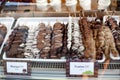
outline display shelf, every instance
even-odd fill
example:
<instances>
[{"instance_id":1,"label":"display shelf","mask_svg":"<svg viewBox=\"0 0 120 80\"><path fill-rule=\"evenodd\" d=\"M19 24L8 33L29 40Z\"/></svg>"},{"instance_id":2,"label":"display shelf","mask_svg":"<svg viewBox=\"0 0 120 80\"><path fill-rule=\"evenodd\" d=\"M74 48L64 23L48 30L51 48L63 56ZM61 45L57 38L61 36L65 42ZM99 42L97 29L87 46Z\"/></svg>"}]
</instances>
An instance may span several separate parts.
<instances>
[{"instance_id":1,"label":"display shelf","mask_svg":"<svg viewBox=\"0 0 120 80\"><path fill-rule=\"evenodd\" d=\"M115 12L111 11L107 11L107 12L95 10L93 11L91 11L87 10L89 11L84 11L70 12L58 12L60 13L54 12L42 12L38 11L30 12L20 12L22 13L16 12L10 12L6 13L2 12L0 13L0 17L9 17L7 16L12 17L14 17L16 19L20 17L68 17L70 13L71 16L75 16L76 13L76 16L80 16L79 15L83 16L84 13L84 16L89 17L95 16L102 17L105 15L119 15L120 13L120 11L113 11ZM95 15L96 12L97 15Z\"/></svg>"}]
</instances>

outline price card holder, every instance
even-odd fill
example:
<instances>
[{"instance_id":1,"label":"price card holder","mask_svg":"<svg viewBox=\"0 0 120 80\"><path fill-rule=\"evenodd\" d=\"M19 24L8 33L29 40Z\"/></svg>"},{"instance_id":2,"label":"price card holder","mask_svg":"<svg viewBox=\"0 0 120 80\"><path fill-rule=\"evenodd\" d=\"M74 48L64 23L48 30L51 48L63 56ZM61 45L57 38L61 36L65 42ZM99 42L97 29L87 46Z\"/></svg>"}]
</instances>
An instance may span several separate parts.
<instances>
[{"instance_id":1,"label":"price card holder","mask_svg":"<svg viewBox=\"0 0 120 80\"><path fill-rule=\"evenodd\" d=\"M25 61L11 60L7 60L5 61L4 62L4 74L7 75L25 75L30 76L31 74L31 70L30 61Z\"/></svg>"},{"instance_id":2,"label":"price card holder","mask_svg":"<svg viewBox=\"0 0 120 80\"><path fill-rule=\"evenodd\" d=\"M66 63L66 77L85 77L83 76L92 77L97 77L98 75L98 63L96 62L90 62L86 61L82 60L84 61L80 60L67 60Z\"/></svg>"}]
</instances>

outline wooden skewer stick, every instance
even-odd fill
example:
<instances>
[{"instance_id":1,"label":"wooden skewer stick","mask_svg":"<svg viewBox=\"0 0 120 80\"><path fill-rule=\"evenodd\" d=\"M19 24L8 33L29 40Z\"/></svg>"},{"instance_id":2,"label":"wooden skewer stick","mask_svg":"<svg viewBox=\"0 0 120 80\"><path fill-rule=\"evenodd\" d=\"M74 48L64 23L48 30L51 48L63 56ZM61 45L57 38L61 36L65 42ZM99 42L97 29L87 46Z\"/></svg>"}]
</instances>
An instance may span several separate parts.
<instances>
[{"instance_id":1,"label":"wooden skewer stick","mask_svg":"<svg viewBox=\"0 0 120 80\"><path fill-rule=\"evenodd\" d=\"M94 19L94 17L92 13L92 22Z\"/></svg>"},{"instance_id":2,"label":"wooden skewer stick","mask_svg":"<svg viewBox=\"0 0 120 80\"><path fill-rule=\"evenodd\" d=\"M108 11L106 9L106 15L109 15Z\"/></svg>"},{"instance_id":3,"label":"wooden skewer stick","mask_svg":"<svg viewBox=\"0 0 120 80\"><path fill-rule=\"evenodd\" d=\"M81 15L82 17L86 16L84 14L84 11L80 11L79 17Z\"/></svg>"},{"instance_id":4,"label":"wooden skewer stick","mask_svg":"<svg viewBox=\"0 0 120 80\"><path fill-rule=\"evenodd\" d=\"M70 14L69 12L69 16L70 18Z\"/></svg>"},{"instance_id":5,"label":"wooden skewer stick","mask_svg":"<svg viewBox=\"0 0 120 80\"><path fill-rule=\"evenodd\" d=\"M74 14L76 18L76 13L74 13Z\"/></svg>"},{"instance_id":6,"label":"wooden skewer stick","mask_svg":"<svg viewBox=\"0 0 120 80\"><path fill-rule=\"evenodd\" d=\"M95 14L96 19L98 17L96 11Z\"/></svg>"},{"instance_id":7,"label":"wooden skewer stick","mask_svg":"<svg viewBox=\"0 0 120 80\"><path fill-rule=\"evenodd\" d=\"M80 19L81 18L81 14L79 14Z\"/></svg>"},{"instance_id":8,"label":"wooden skewer stick","mask_svg":"<svg viewBox=\"0 0 120 80\"><path fill-rule=\"evenodd\" d=\"M112 11L112 15L115 15L115 11Z\"/></svg>"}]
</instances>

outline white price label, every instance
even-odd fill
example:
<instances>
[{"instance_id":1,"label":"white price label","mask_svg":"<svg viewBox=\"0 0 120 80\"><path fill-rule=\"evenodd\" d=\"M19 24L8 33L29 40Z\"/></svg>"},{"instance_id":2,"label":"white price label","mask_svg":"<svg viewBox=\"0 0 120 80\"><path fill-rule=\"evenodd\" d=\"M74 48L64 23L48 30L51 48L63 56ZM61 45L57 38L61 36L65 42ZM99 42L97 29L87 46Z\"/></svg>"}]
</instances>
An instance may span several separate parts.
<instances>
[{"instance_id":1,"label":"white price label","mask_svg":"<svg viewBox=\"0 0 120 80\"><path fill-rule=\"evenodd\" d=\"M10 73L24 73L22 74L27 73L27 62L7 62L7 72Z\"/></svg>"},{"instance_id":2,"label":"white price label","mask_svg":"<svg viewBox=\"0 0 120 80\"><path fill-rule=\"evenodd\" d=\"M5 74L14 75L31 75L31 71L30 62L28 61L14 61L10 60L12 61L5 61L5 65L4 66L6 67L4 69L6 70L4 70Z\"/></svg>"},{"instance_id":3,"label":"white price label","mask_svg":"<svg viewBox=\"0 0 120 80\"><path fill-rule=\"evenodd\" d=\"M70 75L94 75L94 62L70 62Z\"/></svg>"}]
</instances>

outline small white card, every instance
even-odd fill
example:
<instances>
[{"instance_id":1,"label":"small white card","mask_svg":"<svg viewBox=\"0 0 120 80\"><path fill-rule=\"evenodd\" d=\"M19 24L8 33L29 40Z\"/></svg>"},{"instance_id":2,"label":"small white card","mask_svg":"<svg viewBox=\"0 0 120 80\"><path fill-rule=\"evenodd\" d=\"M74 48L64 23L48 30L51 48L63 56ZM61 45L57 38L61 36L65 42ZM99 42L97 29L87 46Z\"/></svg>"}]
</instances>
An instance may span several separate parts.
<instances>
[{"instance_id":1,"label":"small white card","mask_svg":"<svg viewBox=\"0 0 120 80\"><path fill-rule=\"evenodd\" d=\"M6 62L7 72L8 73L18 73L23 74L27 73L27 62Z\"/></svg>"},{"instance_id":2,"label":"small white card","mask_svg":"<svg viewBox=\"0 0 120 80\"><path fill-rule=\"evenodd\" d=\"M70 75L94 75L94 62L70 62Z\"/></svg>"},{"instance_id":3,"label":"small white card","mask_svg":"<svg viewBox=\"0 0 120 80\"><path fill-rule=\"evenodd\" d=\"M5 74L14 75L31 75L31 71L30 62L28 61L20 61L14 60L16 61L12 60L6 60L8 61L4 61L4 68L5 66L4 71Z\"/></svg>"}]
</instances>

